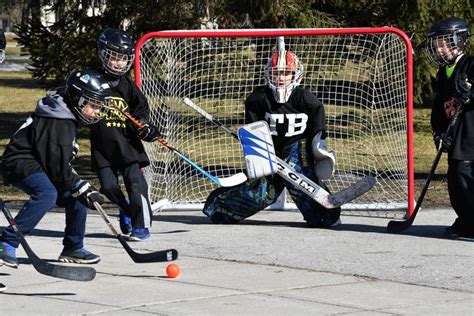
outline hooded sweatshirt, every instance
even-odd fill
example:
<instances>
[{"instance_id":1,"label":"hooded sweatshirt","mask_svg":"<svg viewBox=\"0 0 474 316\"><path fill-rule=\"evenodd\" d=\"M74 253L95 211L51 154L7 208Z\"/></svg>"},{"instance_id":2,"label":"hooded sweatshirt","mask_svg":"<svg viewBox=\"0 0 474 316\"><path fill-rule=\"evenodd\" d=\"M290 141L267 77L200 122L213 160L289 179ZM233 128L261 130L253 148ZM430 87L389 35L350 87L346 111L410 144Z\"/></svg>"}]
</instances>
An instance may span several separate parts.
<instances>
[{"instance_id":1,"label":"hooded sweatshirt","mask_svg":"<svg viewBox=\"0 0 474 316\"><path fill-rule=\"evenodd\" d=\"M77 120L65 102L61 93L52 91L38 101L34 112L19 128L13 135L2 156L2 172L5 185L13 184L36 172L45 172L60 194L70 190L80 179L73 169L70 163L73 157L73 145L76 138Z\"/></svg>"}]
</instances>

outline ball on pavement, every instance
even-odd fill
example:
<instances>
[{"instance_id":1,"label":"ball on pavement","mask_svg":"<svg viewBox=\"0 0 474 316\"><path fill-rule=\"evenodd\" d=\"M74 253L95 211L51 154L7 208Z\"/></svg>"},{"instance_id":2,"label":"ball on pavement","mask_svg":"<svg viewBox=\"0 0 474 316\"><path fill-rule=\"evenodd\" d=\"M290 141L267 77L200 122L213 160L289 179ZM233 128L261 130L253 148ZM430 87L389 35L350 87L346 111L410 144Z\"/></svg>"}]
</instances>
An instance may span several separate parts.
<instances>
[{"instance_id":1,"label":"ball on pavement","mask_svg":"<svg viewBox=\"0 0 474 316\"><path fill-rule=\"evenodd\" d=\"M173 263L171 264L169 264L166 269L167 276L170 278L175 278L179 275L180 271L180 270L179 266Z\"/></svg>"}]
</instances>

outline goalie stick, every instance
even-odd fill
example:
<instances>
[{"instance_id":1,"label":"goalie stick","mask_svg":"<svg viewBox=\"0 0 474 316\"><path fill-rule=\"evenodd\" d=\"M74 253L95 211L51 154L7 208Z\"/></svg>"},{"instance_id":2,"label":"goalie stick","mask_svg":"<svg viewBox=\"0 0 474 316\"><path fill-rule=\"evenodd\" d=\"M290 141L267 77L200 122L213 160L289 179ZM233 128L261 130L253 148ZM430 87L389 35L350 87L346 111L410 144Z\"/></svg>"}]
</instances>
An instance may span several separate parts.
<instances>
[{"instance_id":1,"label":"goalie stick","mask_svg":"<svg viewBox=\"0 0 474 316\"><path fill-rule=\"evenodd\" d=\"M327 191L302 174L298 173L289 165L284 161L278 157L276 157L278 172L279 175L301 191L306 194L319 204L328 209L337 208L363 194L370 190L375 184L375 178L370 175L362 179L350 186L338 192L331 194ZM190 107L210 121L236 138L238 138L235 132L228 128L221 122L213 118L213 116L208 113L188 98L184 98L183 100L186 105Z\"/></svg>"},{"instance_id":2,"label":"goalie stick","mask_svg":"<svg viewBox=\"0 0 474 316\"><path fill-rule=\"evenodd\" d=\"M111 222L107 214L102 207L98 202L94 202L94 206L95 208L107 224L109 228L122 245L132 260L137 263L143 263L160 262L173 261L178 258L178 253L176 249L171 249L153 252L144 254L135 252L128 244L125 239L125 236L119 234Z\"/></svg>"},{"instance_id":3,"label":"goalie stick","mask_svg":"<svg viewBox=\"0 0 474 316\"><path fill-rule=\"evenodd\" d=\"M10 225L13 229L18 239L35 270L42 274L58 278L77 281L90 281L94 279L96 275L96 271L94 268L88 267L65 266L52 264L38 257L32 250L24 237L24 236L17 226L12 215L5 205L4 201L0 198L0 206L2 211Z\"/></svg>"},{"instance_id":4,"label":"goalie stick","mask_svg":"<svg viewBox=\"0 0 474 316\"><path fill-rule=\"evenodd\" d=\"M398 233L407 229L411 227L420 208L433 176L435 172L442 155L443 151L442 143L451 133L458 121L458 118L461 112L462 112L463 104L460 104L456 109L445 133L440 142L438 150L422 189L413 212L409 218L404 221L397 221L393 220L388 223L387 228L388 233Z\"/></svg>"},{"instance_id":5,"label":"goalie stick","mask_svg":"<svg viewBox=\"0 0 474 316\"><path fill-rule=\"evenodd\" d=\"M164 138L158 137L156 140L162 145L177 155L183 160L207 177L215 183L220 186L225 187L230 187L235 186L247 181L247 176L241 172L231 176L223 178L216 177L211 174L198 165L178 150L168 143ZM142 128L145 126L141 123L129 113L120 108L112 102L112 106L110 108L118 111L128 118L137 128Z\"/></svg>"}]
</instances>

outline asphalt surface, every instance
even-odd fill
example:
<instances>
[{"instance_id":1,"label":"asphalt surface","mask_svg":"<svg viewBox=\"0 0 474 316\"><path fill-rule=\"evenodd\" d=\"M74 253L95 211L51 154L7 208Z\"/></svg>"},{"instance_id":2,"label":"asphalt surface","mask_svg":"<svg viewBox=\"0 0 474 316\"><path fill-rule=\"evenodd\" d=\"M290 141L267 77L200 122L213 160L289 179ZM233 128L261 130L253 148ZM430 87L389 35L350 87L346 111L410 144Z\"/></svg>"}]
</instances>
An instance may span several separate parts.
<instances>
[{"instance_id":1,"label":"asphalt surface","mask_svg":"<svg viewBox=\"0 0 474 316\"><path fill-rule=\"evenodd\" d=\"M175 247L179 252L177 263L182 271L176 279L167 278L165 270L168 263L137 264L132 261L117 240L111 234L103 219L92 212L88 218L86 247L101 256L101 262L91 266L97 270L97 277L91 282L68 281L45 276L36 272L20 247L17 254L21 263L19 269L0 267L0 282L9 287L0 296L0 315L70 315L74 314L193 315L324 315L332 314L367 315L474 315L474 242L467 240L451 240L443 238L443 229L454 221L454 213L451 209L420 210L414 226L403 234L387 234L385 228L390 219L342 216L343 224L332 230L307 229L299 212L264 211L238 225L212 225L200 212L190 211L161 212L155 216L151 240L144 242L129 242L131 247L141 253ZM32 234L26 238L37 255L54 263L62 249L64 214L60 212L49 212ZM118 229L118 222L113 209L108 209ZM1 218L0 225L7 225Z\"/></svg>"}]
</instances>

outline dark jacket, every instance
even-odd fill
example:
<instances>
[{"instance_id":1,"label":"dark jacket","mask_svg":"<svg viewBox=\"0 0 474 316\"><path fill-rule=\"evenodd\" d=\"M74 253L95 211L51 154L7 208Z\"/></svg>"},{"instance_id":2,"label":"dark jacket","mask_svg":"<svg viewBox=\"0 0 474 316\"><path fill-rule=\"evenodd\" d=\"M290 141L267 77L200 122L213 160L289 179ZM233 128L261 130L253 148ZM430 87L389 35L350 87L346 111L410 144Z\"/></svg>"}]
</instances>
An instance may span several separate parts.
<instances>
[{"instance_id":1,"label":"dark jacket","mask_svg":"<svg viewBox=\"0 0 474 316\"><path fill-rule=\"evenodd\" d=\"M433 106L431 114L431 125L434 132L440 134L445 132L449 124L450 119L460 101L455 96L455 78L462 73L467 74L470 81L474 83L474 57L470 56L462 56L458 62L453 73L448 80L445 69L443 66L438 71L435 86L437 94ZM459 123L453 131L453 137L454 141L448 154L450 158L458 160L474 160L474 88L471 91L471 103L464 105L464 110L460 117Z\"/></svg>"},{"instance_id":2,"label":"dark jacket","mask_svg":"<svg viewBox=\"0 0 474 316\"><path fill-rule=\"evenodd\" d=\"M76 136L76 119L64 101L63 97L56 91L52 91L38 101L35 111L13 135L2 156L2 171L5 185L15 183L36 172L45 172L58 191L62 193L70 190L80 179L73 169L70 163L73 156L73 146Z\"/></svg>"},{"instance_id":3,"label":"dark jacket","mask_svg":"<svg viewBox=\"0 0 474 316\"><path fill-rule=\"evenodd\" d=\"M118 111L111 110L105 117L96 124L91 126L91 152L92 168L95 170L105 167L118 167L128 165L132 163L139 163L140 167L144 167L149 165L149 160L144 148L142 141L136 136L136 129L128 119ZM113 101L123 109L139 120L149 120L149 109L147 101L145 97L132 80L122 75L116 82L109 82L112 91Z\"/></svg>"}]
</instances>

